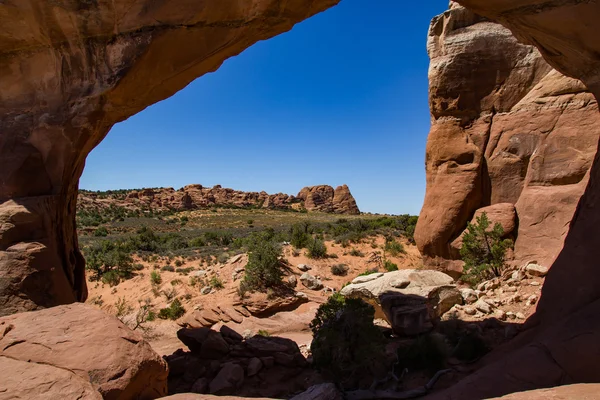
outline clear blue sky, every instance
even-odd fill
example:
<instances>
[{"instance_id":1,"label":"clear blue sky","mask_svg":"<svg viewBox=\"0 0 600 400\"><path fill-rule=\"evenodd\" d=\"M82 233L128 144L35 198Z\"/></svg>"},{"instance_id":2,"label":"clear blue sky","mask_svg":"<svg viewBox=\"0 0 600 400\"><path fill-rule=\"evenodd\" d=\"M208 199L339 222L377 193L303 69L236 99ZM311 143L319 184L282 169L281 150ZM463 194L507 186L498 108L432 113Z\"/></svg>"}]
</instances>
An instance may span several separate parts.
<instances>
[{"instance_id":1,"label":"clear blue sky","mask_svg":"<svg viewBox=\"0 0 600 400\"><path fill-rule=\"evenodd\" d=\"M406 2L395 0L343 0L341 4L298 25L291 31L255 45L237 57L227 60L217 72L201 77L174 96L145 110L114 127L103 142L90 154L80 184L82 189L97 190L149 187L181 187L195 182L207 186L218 184L239 190L296 193L304 186L320 184L339 185L348 184L362 211L399 214L405 213L418 214L422 205L425 187L424 159L426 139L430 124L427 96L427 71L426 36L431 18L447 9L448 1Z\"/></svg>"}]
</instances>

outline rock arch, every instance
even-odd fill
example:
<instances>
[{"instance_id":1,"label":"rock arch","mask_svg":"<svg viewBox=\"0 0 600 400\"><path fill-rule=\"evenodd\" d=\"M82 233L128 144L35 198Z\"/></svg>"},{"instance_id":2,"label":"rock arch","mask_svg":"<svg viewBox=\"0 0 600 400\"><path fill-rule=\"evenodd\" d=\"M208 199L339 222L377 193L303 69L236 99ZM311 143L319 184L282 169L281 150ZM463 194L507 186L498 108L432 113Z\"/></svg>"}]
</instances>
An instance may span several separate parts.
<instances>
[{"instance_id":1,"label":"rock arch","mask_svg":"<svg viewBox=\"0 0 600 400\"><path fill-rule=\"evenodd\" d=\"M294 24L336 4L340 0L288 1L270 0L196 1L105 0L77 1L8 0L0 4L0 129L0 315L86 300L87 292L84 276L84 261L79 251L75 228L75 206L79 178L83 170L86 156L105 136L114 124L175 93L199 76L217 69L224 60L241 52L252 44L291 29Z\"/></svg>"},{"instance_id":2,"label":"rock arch","mask_svg":"<svg viewBox=\"0 0 600 400\"><path fill-rule=\"evenodd\" d=\"M113 124L171 95L202 74L216 69L226 59L254 43L290 29L293 24L334 5L340 0L257 0L221 2L146 0L104 0L47 2L40 0L6 0L0 6L0 170L0 315L85 300L84 262L78 250L74 218L77 187L87 154L101 141ZM487 366L444 394L443 398L481 398L525 389L583 381L600 381L596 361L600 353L600 275L597 261L600 255L600 209L600 159L597 153L590 172L589 182L575 214L564 247L551 269L535 317L528 322L531 330L508 348L490 358ZM508 27L522 41L536 46L549 64L566 75L580 79L600 99L600 39L596 32L600 6L596 1L568 0L459 0L461 4Z\"/></svg>"}]
</instances>

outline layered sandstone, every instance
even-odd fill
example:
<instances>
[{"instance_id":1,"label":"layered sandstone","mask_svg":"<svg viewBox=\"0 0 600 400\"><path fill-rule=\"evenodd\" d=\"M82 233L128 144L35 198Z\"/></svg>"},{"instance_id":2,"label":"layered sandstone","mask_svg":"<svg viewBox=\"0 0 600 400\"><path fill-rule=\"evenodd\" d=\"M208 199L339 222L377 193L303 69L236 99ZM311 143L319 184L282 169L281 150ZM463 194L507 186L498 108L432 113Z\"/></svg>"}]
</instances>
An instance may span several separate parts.
<instances>
[{"instance_id":1,"label":"layered sandstone","mask_svg":"<svg viewBox=\"0 0 600 400\"><path fill-rule=\"evenodd\" d=\"M78 183L87 155L105 136L114 124L175 93L196 78L217 69L224 60L241 52L253 44L291 29L294 24L336 4L339 0L292 1L254 0L229 2L124 0L83 2L71 1L50 2L39 0L20 1L11 0L0 3L0 124L2 131L0 140L0 315L85 300L87 292L84 276L84 261L78 249L75 222Z\"/></svg>"},{"instance_id":2,"label":"layered sandstone","mask_svg":"<svg viewBox=\"0 0 600 400\"><path fill-rule=\"evenodd\" d=\"M112 206L118 206L128 208L160 210L188 210L215 207L259 208L268 209L299 210L315 211L342 214L359 214L360 212L352 195L347 185L339 186L335 190L330 186L325 185L303 188L298 196L288 195L283 193L271 194L264 192L246 192L222 187L218 185L208 188L198 184L192 184L177 190L170 188L164 188L133 190L126 192L105 193L101 194L87 191L81 191L78 199L78 209L100 209Z\"/></svg>"},{"instance_id":3,"label":"layered sandstone","mask_svg":"<svg viewBox=\"0 0 600 400\"><path fill-rule=\"evenodd\" d=\"M477 15L454 3L450 10L433 20L428 37L428 50L431 60L429 73L432 126L428 139L426 156L427 190L415 237L421 251L429 258L455 259L459 257L456 244L468 222L478 210L490 205L511 204L517 212L514 259L519 263L534 260L549 266L560 251L578 201L585 189L600 133L600 117L594 97L580 81L565 76L549 67L535 47L519 43L508 29Z\"/></svg>"},{"instance_id":4,"label":"layered sandstone","mask_svg":"<svg viewBox=\"0 0 600 400\"><path fill-rule=\"evenodd\" d=\"M71 394L75 398L130 399L134 398L147 399L156 398L166 395L168 370L166 362L155 353L139 332L132 331L115 318L93 307L81 303L32 312L22 313L0 318L0 370L13 369L0 383L0 391L6 383L16 396L18 392L26 398L38 398L36 393L41 392L48 398L52 393L58 398ZM27 374L35 372L46 375L33 382L44 386L36 388L29 382L12 381L20 370L24 371L21 379L27 378Z\"/></svg>"}]
</instances>

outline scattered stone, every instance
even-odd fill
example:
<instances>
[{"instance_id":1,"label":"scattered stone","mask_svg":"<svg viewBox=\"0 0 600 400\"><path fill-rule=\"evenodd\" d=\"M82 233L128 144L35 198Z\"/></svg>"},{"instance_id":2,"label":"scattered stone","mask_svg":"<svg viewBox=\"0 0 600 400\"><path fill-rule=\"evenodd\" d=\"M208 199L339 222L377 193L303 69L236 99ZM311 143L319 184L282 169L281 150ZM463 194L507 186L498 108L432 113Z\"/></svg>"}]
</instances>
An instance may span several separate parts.
<instances>
[{"instance_id":1,"label":"scattered stone","mask_svg":"<svg viewBox=\"0 0 600 400\"><path fill-rule=\"evenodd\" d=\"M525 279L525 275L523 271L521 270L517 270L512 273L511 277L514 281L518 281L517 282L522 280Z\"/></svg>"},{"instance_id":2,"label":"scattered stone","mask_svg":"<svg viewBox=\"0 0 600 400\"><path fill-rule=\"evenodd\" d=\"M297 267L300 271L305 272L306 272L312 269L313 268L309 265L303 264L299 264Z\"/></svg>"},{"instance_id":3,"label":"scattered stone","mask_svg":"<svg viewBox=\"0 0 600 400\"><path fill-rule=\"evenodd\" d=\"M526 318L524 314L520 312L517 312L515 315L517 319L524 320Z\"/></svg>"},{"instance_id":4,"label":"scattered stone","mask_svg":"<svg viewBox=\"0 0 600 400\"><path fill-rule=\"evenodd\" d=\"M475 315L476 313L476 309L471 307L466 307L462 310L468 315Z\"/></svg>"},{"instance_id":5,"label":"scattered stone","mask_svg":"<svg viewBox=\"0 0 600 400\"><path fill-rule=\"evenodd\" d=\"M244 370L240 365L233 363L226 363L221 369L215 378L209 383L209 393L219 395L233 394L235 389L243 384L244 378Z\"/></svg>"},{"instance_id":6,"label":"scattered stone","mask_svg":"<svg viewBox=\"0 0 600 400\"><path fill-rule=\"evenodd\" d=\"M220 329L220 333L221 333L223 337L229 338L235 341L239 341L240 343L244 339L242 335L241 335L237 332L229 327L225 325L222 325Z\"/></svg>"},{"instance_id":7,"label":"scattered stone","mask_svg":"<svg viewBox=\"0 0 600 400\"><path fill-rule=\"evenodd\" d=\"M485 314L490 314L492 310L491 306L488 303L481 299L479 299L476 303L475 301L474 307L479 311Z\"/></svg>"},{"instance_id":8,"label":"scattered stone","mask_svg":"<svg viewBox=\"0 0 600 400\"><path fill-rule=\"evenodd\" d=\"M513 312L509 311L510 312L506 312L506 317L509 319L513 320L517 317L516 316Z\"/></svg>"},{"instance_id":9,"label":"scattered stone","mask_svg":"<svg viewBox=\"0 0 600 400\"><path fill-rule=\"evenodd\" d=\"M263 365L262 361L258 358L255 357L250 359L247 369L247 376L251 377L252 376L256 375L262 369Z\"/></svg>"},{"instance_id":10,"label":"scattered stone","mask_svg":"<svg viewBox=\"0 0 600 400\"><path fill-rule=\"evenodd\" d=\"M206 286L201 289L201 294L206 295L210 294L212 291L212 287L210 286Z\"/></svg>"},{"instance_id":11,"label":"scattered stone","mask_svg":"<svg viewBox=\"0 0 600 400\"><path fill-rule=\"evenodd\" d=\"M509 286L504 288L504 291L508 293L514 293L518 291L519 290L515 287L513 286Z\"/></svg>"},{"instance_id":12,"label":"scattered stone","mask_svg":"<svg viewBox=\"0 0 600 400\"><path fill-rule=\"evenodd\" d=\"M532 286L541 286L541 284L540 283L536 281L533 281L529 283L531 287Z\"/></svg>"},{"instance_id":13,"label":"scattered stone","mask_svg":"<svg viewBox=\"0 0 600 400\"><path fill-rule=\"evenodd\" d=\"M538 264L533 263L529 263L525 268L526 272L531 276L538 277L544 277L548 272L548 268L545 267Z\"/></svg>"},{"instance_id":14,"label":"scattered stone","mask_svg":"<svg viewBox=\"0 0 600 400\"><path fill-rule=\"evenodd\" d=\"M528 297L526 304L529 306L536 304L538 297L536 295L532 295Z\"/></svg>"},{"instance_id":15,"label":"scattered stone","mask_svg":"<svg viewBox=\"0 0 600 400\"><path fill-rule=\"evenodd\" d=\"M288 277L287 280L290 286L295 287L297 286L297 279L295 275L292 275Z\"/></svg>"},{"instance_id":16,"label":"scattered stone","mask_svg":"<svg viewBox=\"0 0 600 400\"><path fill-rule=\"evenodd\" d=\"M505 321L507 317L505 312L504 311L500 309L496 309L494 312L494 317L501 321Z\"/></svg>"},{"instance_id":17,"label":"scattered stone","mask_svg":"<svg viewBox=\"0 0 600 400\"><path fill-rule=\"evenodd\" d=\"M302 292L297 292L296 291L295 296L304 300L308 300L308 295L306 293Z\"/></svg>"},{"instance_id":18,"label":"scattered stone","mask_svg":"<svg viewBox=\"0 0 600 400\"><path fill-rule=\"evenodd\" d=\"M254 336L253 332L249 329L247 329L242 333L242 337L245 339L248 339Z\"/></svg>"},{"instance_id":19,"label":"scattered stone","mask_svg":"<svg viewBox=\"0 0 600 400\"><path fill-rule=\"evenodd\" d=\"M207 271L203 270L196 270L198 271L193 271L189 274L193 277L205 277L207 275Z\"/></svg>"},{"instance_id":20,"label":"scattered stone","mask_svg":"<svg viewBox=\"0 0 600 400\"><path fill-rule=\"evenodd\" d=\"M466 304L471 304L477 301L479 297L473 289L465 288L461 289L460 288L461 295L463 299Z\"/></svg>"},{"instance_id":21,"label":"scattered stone","mask_svg":"<svg viewBox=\"0 0 600 400\"><path fill-rule=\"evenodd\" d=\"M301 283L307 288L311 290L319 290L323 288L323 283L317 278L311 275L307 272L305 272L300 278Z\"/></svg>"}]
</instances>

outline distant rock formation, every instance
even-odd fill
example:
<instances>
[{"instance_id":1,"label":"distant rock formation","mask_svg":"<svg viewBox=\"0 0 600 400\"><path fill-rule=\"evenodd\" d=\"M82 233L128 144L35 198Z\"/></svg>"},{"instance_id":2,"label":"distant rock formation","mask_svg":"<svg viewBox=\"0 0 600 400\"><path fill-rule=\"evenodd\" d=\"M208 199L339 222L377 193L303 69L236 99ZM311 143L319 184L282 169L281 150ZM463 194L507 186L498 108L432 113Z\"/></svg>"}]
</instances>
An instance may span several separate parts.
<instances>
[{"instance_id":1,"label":"distant rock formation","mask_svg":"<svg viewBox=\"0 0 600 400\"><path fill-rule=\"evenodd\" d=\"M298 193L297 198L301 199L304 203L304 207L309 211L316 211L341 214L359 214L360 212L352 195L347 185L338 186L335 190L330 186L324 185L318 185L320 186L305 187Z\"/></svg>"},{"instance_id":2,"label":"distant rock formation","mask_svg":"<svg viewBox=\"0 0 600 400\"><path fill-rule=\"evenodd\" d=\"M600 132L600 116L595 98L580 81L562 75L547 64L535 47L522 44L504 27L479 16L453 2L450 9L432 21L428 42L428 50L431 60L429 73L430 85L430 107L433 120L426 151L427 192L414 237L420 250L431 264L459 258L457 240L476 212L484 207L504 203L505 219L513 218L512 206L516 212L516 220L511 222L515 240L514 260L519 263L534 260L546 265L553 261L561 249L577 204L586 187Z\"/></svg>"},{"instance_id":3,"label":"distant rock formation","mask_svg":"<svg viewBox=\"0 0 600 400\"><path fill-rule=\"evenodd\" d=\"M170 188L165 188L134 190L107 195L101 195L97 193L85 191L80 192L78 204L79 209L94 208L102 208L111 204L129 208L138 206L144 208L158 209L187 210L215 207L227 207L302 210L341 214L359 214L360 212L352 195L347 185L339 186L335 190L330 186L325 185L303 188L297 196L280 193L276 194L269 194L263 191L259 192L244 192L222 187L218 184L209 189L198 184L192 184L177 190Z\"/></svg>"}]
</instances>

